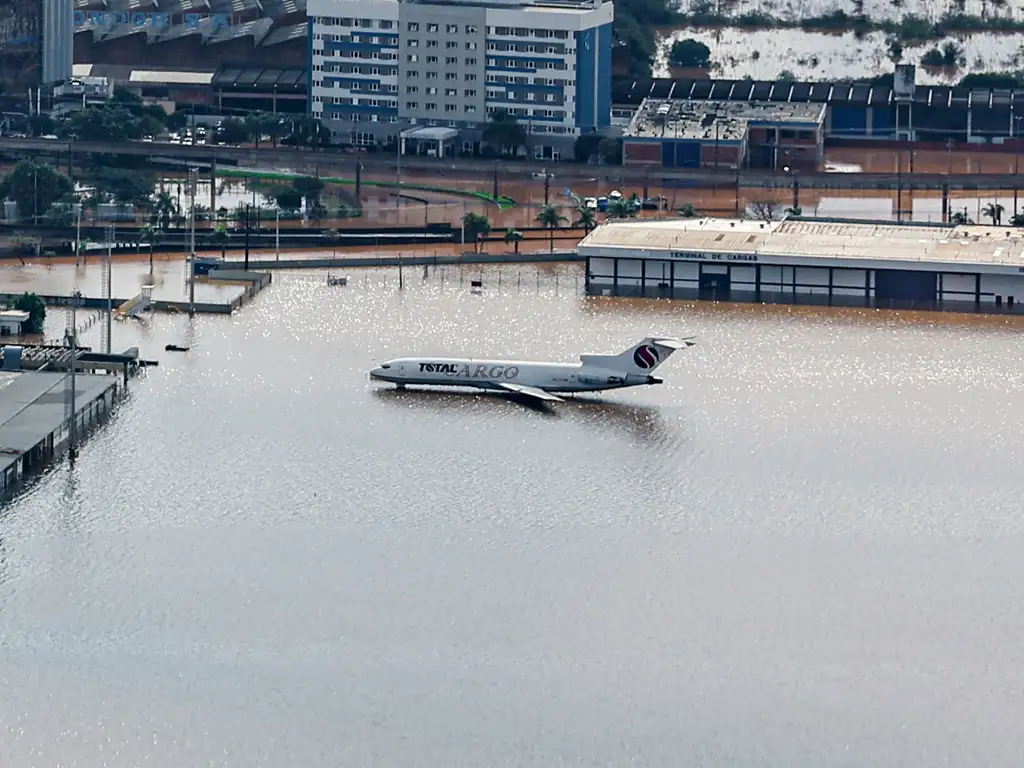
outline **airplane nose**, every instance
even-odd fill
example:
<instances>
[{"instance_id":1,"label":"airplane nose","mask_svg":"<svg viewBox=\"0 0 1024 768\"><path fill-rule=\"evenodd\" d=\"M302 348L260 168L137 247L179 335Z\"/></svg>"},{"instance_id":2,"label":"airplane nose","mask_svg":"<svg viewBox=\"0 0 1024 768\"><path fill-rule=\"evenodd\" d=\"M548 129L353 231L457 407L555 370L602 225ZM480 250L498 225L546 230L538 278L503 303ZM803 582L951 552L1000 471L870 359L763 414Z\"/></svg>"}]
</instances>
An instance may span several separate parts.
<instances>
[{"instance_id":1,"label":"airplane nose","mask_svg":"<svg viewBox=\"0 0 1024 768\"><path fill-rule=\"evenodd\" d=\"M382 368L378 367L370 370L369 375L371 379L379 379L382 372Z\"/></svg>"},{"instance_id":2,"label":"airplane nose","mask_svg":"<svg viewBox=\"0 0 1024 768\"><path fill-rule=\"evenodd\" d=\"M663 379L659 377L653 376L647 376L647 384L663 384Z\"/></svg>"}]
</instances>

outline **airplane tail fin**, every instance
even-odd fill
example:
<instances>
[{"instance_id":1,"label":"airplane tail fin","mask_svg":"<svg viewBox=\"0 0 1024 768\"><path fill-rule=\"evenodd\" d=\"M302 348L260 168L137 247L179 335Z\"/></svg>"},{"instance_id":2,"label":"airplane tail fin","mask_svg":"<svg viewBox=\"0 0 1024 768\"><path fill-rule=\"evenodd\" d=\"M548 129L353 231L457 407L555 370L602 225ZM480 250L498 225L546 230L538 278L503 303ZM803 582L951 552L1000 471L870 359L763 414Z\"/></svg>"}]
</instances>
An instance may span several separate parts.
<instances>
[{"instance_id":1,"label":"airplane tail fin","mask_svg":"<svg viewBox=\"0 0 1024 768\"><path fill-rule=\"evenodd\" d=\"M618 355L582 355L581 359L584 365L601 366L636 374L649 374L666 361L676 350L688 348L695 345L694 337L677 338L667 337L647 337Z\"/></svg>"}]
</instances>

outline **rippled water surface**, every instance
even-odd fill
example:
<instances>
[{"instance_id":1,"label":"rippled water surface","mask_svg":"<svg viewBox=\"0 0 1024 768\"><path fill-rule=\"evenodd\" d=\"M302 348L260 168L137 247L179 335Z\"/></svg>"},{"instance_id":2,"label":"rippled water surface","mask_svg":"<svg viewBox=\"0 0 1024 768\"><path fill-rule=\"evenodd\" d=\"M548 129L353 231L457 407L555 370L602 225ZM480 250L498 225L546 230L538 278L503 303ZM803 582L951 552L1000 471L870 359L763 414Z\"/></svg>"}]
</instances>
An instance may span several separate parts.
<instances>
[{"instance_id":1,"label":"rippled water surface","mask_svg":"<svg viewBox=\"0 0 1024 768\"><path fill-rule=\"evenodd\" d=\"M0 764L13 766L656 765L1019 765L1024 757L1024 601L1021 329L998 319L582 299L577 270L522 268L483 272L484 292L469 292L470 273L405 271L402 293L394 271L353 273L348 288L327 288L322 273L282 274L260 298L233 317L155 316L151 325L116 324L114 347L138 345L161 365L133 384L115 419L89 440L74 468L58 465L0 513ZM665 386L583 398L541 413L495 397L397 391L371 386L363 373L373 362L404 354L448 353L560 359L623 348L649 333L698 333L702 343L664 365ZM193 345L187 355L162 352L170 342Z\"/></svg>"}]
</instances>

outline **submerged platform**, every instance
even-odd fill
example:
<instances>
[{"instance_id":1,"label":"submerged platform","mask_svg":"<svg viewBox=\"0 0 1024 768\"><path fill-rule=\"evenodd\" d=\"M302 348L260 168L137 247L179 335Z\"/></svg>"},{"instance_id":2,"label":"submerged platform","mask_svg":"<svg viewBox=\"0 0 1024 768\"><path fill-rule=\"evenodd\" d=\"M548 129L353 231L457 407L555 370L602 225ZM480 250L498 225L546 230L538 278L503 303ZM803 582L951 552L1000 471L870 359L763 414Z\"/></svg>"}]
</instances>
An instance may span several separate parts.
<instances>
[{"instance_id":1,"label":"submerged platform","mask_svg":"<svg viewBox=\"0 0 1024 768\"><path fill-rule=\"evenodd\" d=\"M4 495L17 488L25 475L42 469L48 462L68 449L68 423L65 418L65 373L23 370L19 371L0 371L0 495ZM119 384L119 377L100 374L78 374L75 378L75 408L79 435L106 418L112 409Z\"/></svg>"},{"instance_id":2,"label":"submerged platform","mask_svg":"<svg viewBox=\"0 0 1024 768\"><path fill-rule=\"evenodd\" d=\"M791 217L776 221L703 218L608 223L597 228L580 243L578 251L587 263L587 291L592 294L805 304L1024 313L1024 230L1006 227Z\"/></svg>"}]
</instances>

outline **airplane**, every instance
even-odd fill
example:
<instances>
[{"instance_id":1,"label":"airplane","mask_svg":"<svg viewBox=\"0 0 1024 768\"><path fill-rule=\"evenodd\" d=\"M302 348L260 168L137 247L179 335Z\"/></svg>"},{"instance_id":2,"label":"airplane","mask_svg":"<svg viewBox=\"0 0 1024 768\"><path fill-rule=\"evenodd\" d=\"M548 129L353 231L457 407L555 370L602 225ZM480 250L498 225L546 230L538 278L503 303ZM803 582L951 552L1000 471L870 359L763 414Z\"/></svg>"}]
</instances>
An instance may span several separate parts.
<instances>
[{"instance_id":1,"label":"airplane","mask_svg":"<svg viewBox=\"0 0 1024 768\"><path fill-rule=\"evenodd\" d=\"M695 345L695 337L677 338L652 336L646 338L623 352L615 355L583 354L579 363L569 363L449 358L400 358L383 363L369 372L370 379L394 383L399 389L411 385L425 385L471 387L518 395L530 401L563 402L556 393L578 393L664 383L662 379L651 374L675 352Z\"/></svg>"}]
</instances>

